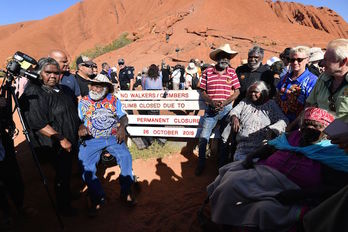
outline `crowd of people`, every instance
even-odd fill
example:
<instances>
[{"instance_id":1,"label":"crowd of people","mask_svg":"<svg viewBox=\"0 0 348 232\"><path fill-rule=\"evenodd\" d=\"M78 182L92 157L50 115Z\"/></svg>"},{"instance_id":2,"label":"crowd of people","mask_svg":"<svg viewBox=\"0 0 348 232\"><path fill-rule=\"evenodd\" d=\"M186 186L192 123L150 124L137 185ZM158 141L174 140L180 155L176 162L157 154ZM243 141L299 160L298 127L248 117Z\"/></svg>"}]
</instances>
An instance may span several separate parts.
<instances>
[{"instance_id":1,"label":"crowd of people","mask_svg":"<svg viewBox=\"0 0 348 232\"><path fill-rule=\"evenodd\" d=\"M197 59L191 59L186 67L181 64L171 66L162 61L161 65L151 64L136 75L134 67L127 66L124 59L118 59L118 67L112 67L106 62L102 63L100 74L97 65L91 58L81 55L76 60L76 73L70 73L68 55L63 50L52 50L47 56L40 59L34 69L40 77L35 80L21 81L17 89L21 107L29 130L29 134L36 153L45 156L49 156L55 171L55 186L56 204L61 215L74 215L75 211L71 204L73 194L70 188L72 158L78 157L83 182L87 185L91 204L89 214L95 217L105 202L105 194L96 174L97 165L102 155L106 153L115 159L121 170L119 178L121 187L120 199L131 207L137 203L132 188L135 180L132 168L132 157L125 142L128 119L121 102L114 93L120 90L199 90L207 106L202 121L202 128L198 143L198 160L194 175L201 176L206 168L206 151L213 129L219 124L221 132L218 161L219 175L207 188L211 207L212 221L227 228L257 231L289 231L304 217L306 231L313 231L315 218L319 218L320 212L311 217L311 209L323 203L332 196L347 185L348 163L348 130L338 135L327 133L324 129L336 120L348 125L348 39L337 39L328 43L325 50L303 46L287 48L277 57L272 57L263 65L264 49L258 45L250 48L246 62L235 69L229 63L239 53L226 44L212 51L208 56L216 63L208 65ZM1 120L0 173L5 173L11 168L12 175L1 175L0 180L1 209L5 218L11 217L6 194L10 195L19 211L23 205L23 185L14 155L13 143L9 143L6 127ZM142 113L158 115L159 111L153 110ZM328 220L324 223L343 223L345 222ZM147 140L147 146L153 142L152 138ZM5 108L7 104L0 102L0 107ZM159 143L166 143L160 137Z\"/></svg>"}]
</instances>

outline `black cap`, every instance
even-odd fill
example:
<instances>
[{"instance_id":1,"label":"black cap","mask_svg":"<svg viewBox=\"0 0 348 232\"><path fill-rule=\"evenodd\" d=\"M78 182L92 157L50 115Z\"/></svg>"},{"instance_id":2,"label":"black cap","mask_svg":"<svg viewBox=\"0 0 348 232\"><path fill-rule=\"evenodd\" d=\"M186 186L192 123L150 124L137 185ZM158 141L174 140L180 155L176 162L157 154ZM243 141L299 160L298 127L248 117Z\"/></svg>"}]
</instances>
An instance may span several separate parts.
<instances>
[{"instance_id":1,"label":"black cap","mask_svg":"<svg viewBox=\"0 0 348 232\"><path fill-rule=\"evenodd\" d=\"M79 56L76 60L76 66L79 66L81 64L87 64L91 65L95 64L89 57L81 55L82 56Z\"/></svg>"}]
</instances>

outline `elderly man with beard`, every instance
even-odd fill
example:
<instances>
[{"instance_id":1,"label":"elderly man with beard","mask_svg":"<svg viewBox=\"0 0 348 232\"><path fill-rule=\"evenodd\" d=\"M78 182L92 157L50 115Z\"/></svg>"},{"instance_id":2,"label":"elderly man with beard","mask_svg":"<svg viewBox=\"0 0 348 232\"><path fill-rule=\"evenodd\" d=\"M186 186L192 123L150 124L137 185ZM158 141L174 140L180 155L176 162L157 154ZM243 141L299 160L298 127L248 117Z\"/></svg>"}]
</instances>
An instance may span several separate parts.
<instances>
[{"instance_id":1,"label":"elderly man with beard","mask_svg":"<svg viewBox=\"0 0 348 232\"><path fill-rule=\"evenodd\" d=\"M105 194L101 185L96 175L96 164L100 161L100 156L103 150L107 150L116 159L121 171L119 178L121 189L121 200L131 206L136 203L133 193L131 191L131 187L134 181L132 170L132 157L124 141L126 136L125 128L128 122L126 114L123 110L121 102L112 93L113 85L105 75L99 74L89 83L89 92L88 96L83 97L78 106L79 116L84 124L79 129L79 136L86 140L80 145L79 156L78 156L83 168L83 179L87 185L89 194L92 204L90 211L90 216L95 216L102 205L105 201Z\"/></svg>"},{"instance_id":2,"label":"elderly man with beard","mask_svg":"<svg viewBox=\"0 0 348 232\"><path fill-rule=\"evenodd\" d=\"M232 108L232 102L236 99L239 94L240 85L234 69L229 67L230 61L238 52L231 50L229 44L224 44L224 45L215 50L210 53L210 58L218 63L213 67L207 68L203 73L200 84L200 88L202 91L202 97L208 105L203 118L203 128L200 135L199 142L199 161L195 173L197 176L201 175L205 167L206 153L206 147L213 129L219 121L223 119L228 114ZM220 165L226 161L225 152L220 152L221 155L223 153L223 157L219 157L219 161Z\"/></svg>"},{"instance_id":3,"label":"elderly man with beard","mask_svg":"<svg viewBox=\"0 0 348 232\"><path fill-rule=\"evenodd\" d=\"M236 70L241 87L240 90L240 94L234 103L235 107L240 101L246 97L247 89L253 84L257 81L261 81L265 82L270 90L270 95L268 96L272 99L276 91L274 84L274 78L269 66L261 64L264 56L264 49L258 46L255 46L249 50L248 55L248 63L238 67Z\"/></svg>"}]
</instances>

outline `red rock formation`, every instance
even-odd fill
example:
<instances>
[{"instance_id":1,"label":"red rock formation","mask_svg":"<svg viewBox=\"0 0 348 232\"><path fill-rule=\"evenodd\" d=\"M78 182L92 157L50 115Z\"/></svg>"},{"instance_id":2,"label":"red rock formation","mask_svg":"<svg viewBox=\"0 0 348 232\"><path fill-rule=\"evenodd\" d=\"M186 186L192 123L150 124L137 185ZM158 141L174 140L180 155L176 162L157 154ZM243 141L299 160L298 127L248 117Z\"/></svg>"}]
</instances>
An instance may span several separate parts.
<instances>
[{"instance_id":1,"label":"red rock formation","mask_svg":"<svg viewBox=\"0 0 348 232\"><path fill-rule=\"evenodd\" d=\"M266 57L277 55L285 46L303 45L324 47L328 41L341 35L346 38L347 23L338 16L329 16L336 13L327 9L318 9L297 4L270 3L260 0L221 0L217 1L201 0L135 0L131 1L113 0L86 0L71 7L64 12L38 21L33 21L4 26L0 27L0 63L16 51L21 50L36 58L47 55L50 49L57 48L66 49L73 59L84 51L98 45L104 45L111 42L124 32L128 32L134 42L123 48L106 54L95 59L98 64L104 61L115 64L117 59L121 57L125 58L127 63L139 69L151 63L158 63L163 59L172 64L178 61L187 61L191 58L197 57L211 63L208 54L212 49L224 43L230 43L231 47L240 53L232 62L235 67L246 57L247 50L256 43L266 49ZM339 24L331 25L332 19L340 19ZM308 21L308 12L311 12L312 21ZM284 15L278 13L285 7ZM299 13L293 15L297 8ZM318 25L310 27L304 25ZM302 23L293 23L297 20Z\"/></svg>"},{"instance_id":2,"label":"red rock formation","mask_svg":"<svg viewBox=\"0 0 348 232\"><path fill-rule=\"evenodd\" d=\"M306 6L298 3L290 2L284 2L278 1L274 2L270 1L268 3L277 16L283 20L292 23L306 26L329 33L338 37L348 37L348 26L344 19L340 16L334 11L326 7L322 7Z\"/></svg>"}]
</instances>

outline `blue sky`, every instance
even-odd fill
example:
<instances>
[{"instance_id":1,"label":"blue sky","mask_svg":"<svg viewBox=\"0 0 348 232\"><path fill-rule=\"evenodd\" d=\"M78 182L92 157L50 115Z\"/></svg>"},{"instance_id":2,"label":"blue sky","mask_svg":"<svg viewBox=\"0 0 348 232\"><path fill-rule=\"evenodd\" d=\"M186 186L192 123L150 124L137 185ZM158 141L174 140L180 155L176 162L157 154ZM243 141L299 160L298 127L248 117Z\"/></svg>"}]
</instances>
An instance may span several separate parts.
<instances>
[{"instance_id":1,"label":"blue sky","mask_svg":"<svg viewBox=\"0 0 348 232\"><path fill-rule=\"evenodd\" d=\"M49 16L62 12L71 6L82 0L1 0L0 25L10 24L24 21L42 19ZM298 2L308 5L308 4L316 6L326 6L336 11L348 22L348 0L298 0Z\"/></svg>"}]
</instances>

